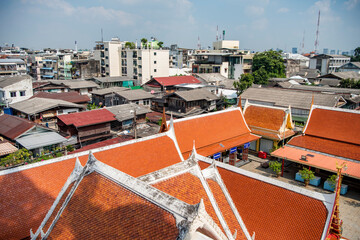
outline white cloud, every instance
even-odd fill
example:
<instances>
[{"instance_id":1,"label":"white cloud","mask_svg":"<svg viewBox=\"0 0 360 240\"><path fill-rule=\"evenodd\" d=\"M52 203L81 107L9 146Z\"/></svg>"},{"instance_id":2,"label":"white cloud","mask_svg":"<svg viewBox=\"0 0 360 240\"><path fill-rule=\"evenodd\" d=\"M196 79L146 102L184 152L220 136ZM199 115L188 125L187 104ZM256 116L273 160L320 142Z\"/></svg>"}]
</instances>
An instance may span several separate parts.
<instances>
[{"instance_id":1,"label":"white cloud","mask_svg":"<svg viewBox=\"0 0 360 240\"><path fill-rule=\"evenodd\" d=\"M289 12L289 9L284 7L279 9L278 10L277 12L281 13L285 13Z\"/></svg>"},{"instance_id":2,"label":"white cloud","mask_svg":"<svg viewBox=\"0 0 360 240\"><path fill-rule=\"evenodd\" d=\"M246 10L245 8L247 14L252 15L256 15L258 16L263 14L264 13L264 9L263 7L253 6L248 6L247 8L246 6Z\"/></svg>"},{"instance_id":3,"label":"white cloud","mask_svg":"<svg viewBox=\"0 0 360 240\"><path fill-rule=\"evenodd\" d=\"M346 5L347 10L351 10L356 6L359 1L357 0L348 0L347 2L346 0L344 4Z\"/></svg>"},{"instance_id":4,"label":"white cloud","mask_svg":"<svg viewBox=\"0 0 360 240\"><path fill-rule=\"evenodd\" d=\"M261 18L254 20L252 23L252 28L257 30L261 30L265 29L268 25L268 20L265 18Z\"/></svg>"},{"instance_id":5,"label":"white cloud","mask_svg":"<svg viewBox=\"0 0 360 240\"><path fill-rule=\"evenodd\" d=\"M315 2L308 10L308 14L317 20L319 10L320 12L320 25L324 26L325 25L332 23L337 23L337 24L342 22L342 19L337 15L336 11L333 11L331 7L334 2L330 0L322 0Z\"/></svg>"},{"instance_id":6,"label":"white cloud","mask_svg":"<svg viewBox=\"0 0 360 240\"><path fill-rule=\"evenodd\" d=\"M62 10L65 14L70 15L75 12L75 8L70 4L63 0L23 0L24 4L28 2L32 4L42 5L52 9Z\"/></svg>"},{"instance_id":7,"label":"white cloud","mask_svg":"<svg viewBox=\"0 0 360 240\"><path fill-rule=\"evenodd\" d=\"M126 26L133 25L136 18L133 15L120 10L108 9L105 8L101 6L102 7L92 7L88 8L80 7L76 9L77 13L79 17L90 18L108 21L112 21L124 26Z\"/></svg>"}]
</instances>

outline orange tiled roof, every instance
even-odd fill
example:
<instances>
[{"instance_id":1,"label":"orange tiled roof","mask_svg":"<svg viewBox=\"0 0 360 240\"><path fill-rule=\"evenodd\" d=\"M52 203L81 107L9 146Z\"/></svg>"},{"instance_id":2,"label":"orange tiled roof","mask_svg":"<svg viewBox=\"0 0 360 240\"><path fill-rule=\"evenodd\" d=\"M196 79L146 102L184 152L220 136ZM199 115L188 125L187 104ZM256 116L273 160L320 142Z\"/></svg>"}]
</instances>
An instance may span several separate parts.
<instances>
[{"instance_id":1,"label":"orange tiled roof","mask_svg":"<svg viewBox=\"0 0 360 240\"><path fill-rule=\"evenodd\" d=\"M194 140L196 148L199 149L213 145L219 144L226 140L240 137L244 137L245 141L242 143L246 143L246 138L252 139L251 135L240 110L237 108L234 109L222 111L210 114L202 115L191 118L187 118L174 121L174 127L180 149L184 155L189 155L192 149ZM200 152L198 153L208 156L217 152L217 150L213 152L212 151ZM235 146L225 146L227 149Z\"/></svg>"},{"instance_id":2,"label":"orange tiled roof","mask_svg":"<svg viewBox=\"0 0 360 240\"><path fill-rule=\"evenodd\" d=\"M285 114L284 110L267 107L251 105L246 108L244 115L246 122L250 128L253 126L262 128L267 129L274 130L278 131L281 127L284 121L284 118Z\"/></svg>"},{"instance_id":3,"label":"orange tiled roof","mask_svg":"<svg viewBox=\"0 0 360 240\"><path fill-rule=\"evenodd\" d=\"M360 112L357 113L353 112L349 112L333 109L323 109L316 106L312 111L305 130L305 134L319 137L324 138L356 144L360 145L360 139L359 135L360 131Z\"/></svg>"},{"instance_id":4,"label":"orange tiled roof","mask_svg":"<svg viewBox=\"0 0 360 240\"><path fill-rule=\"evenodd\" d=\"M175 219L173 215L150 202L97 173L94 172L84 178L78 187L64 211L51 232L49 239L166 239L176 239L179 233L177 228Z\"/></svg>"},{"instance_id":5,"label":"orange tiled roof","mask_svg":"<svg viewBox=\"0 0 360 240\"><path fill-rule=\"evenodd\" d=\"M273 152L272 156L283 158L284 157L289 160L310 166L316 167L322 169L333 172L337 173L336 165L337 161L340 165L344 161L347 165L347 169L344 173L344 175L348 175L355 178L360 179L360 163L352 161L348 161L344 160L334 157L325 155L318 153L310 152L306 150L296 148L288 146L283 147L285 148L280 148ZM300 160L301 156L309 154L313 156L307 156L307 161Z\"/></svg>"},{"instance_id":6,"label":"orange tiled roof","mask_svg":"<svg viewBox=\"0 0 360 240\"><path fill-rule=\"evenodd\" d=\"M154 184L153 186L158 189L172 196L189 204L195 204L199 203L201 199L203 199L206 211L218 226L224 231L207 195L199 179L195 176L189 173L186 173L179 175ZM246 239L239 224L238 223L221 190L217 183L211 180L210 183L211 190L212 190L218 204L229 227L231 232L234 233L237 229L237 239Z\"/></svg>"},{"instance_id":7,"label":"orange tiled roof","mask_svg":"<svg viewBox=\"0 0 360 240\"><path fill-rule=\"evenodd\" d=\"M296 134L295 133L293 130L289 130L285 131L285 137L283 133L282 134L278 133L271 132L259 130L257 129L251 128L252 132L253 133L257 135L261 135L262 137L271 139L276 140L281 140L285 138L285 139L290 137Z\"/></svg>"},{"instance_id":8,"label":"orange tiled roof","mask_svg":"<svg viewBox=\"0 0 360 240\"><path fill-rule=\"evenodd\" d=\"M327 214L327 210L322 201L303 195L287 189L255 179L218 166L217 167L219 172L237 208L239 213L245 224L249 233L256 232L256 239L275 239L279 240L298 239L320 239L325 225ZM209 163L199 162L199 166L208 167Z\"/></svg>"},{"instance_id":9,"label":"orange tiled roof","mask_svg":"<svg viewBox=\"0 0 360 240\"><path fill-rule=\"evenodd\" d=\"M0 175L0 213L0 230L0 239L20 239L29 236L29 229L36 229L39 225L70 174L75 164L75 159L70 156L69 159L48 164L35 167L9 174ZM103 162L134 177L140 176L174 164L181 161L173 142L168 136L164 135L151 139L137 142L132 144L101 151L95 152L94 156ZM79 158L83 165L87 162L87 155L84 155Z\"/></svg>"},{"instance_id":10,"label":"orange tiled roof","mask_svg":"<svg viewBox=\"0 0 360 240\"><path fill-rule=\"evenodd\" d=\"M307 135L303 136L298 136L291 139L287 144L290 145L299 147L312 150L337 156L356 160L360 160L360 146L358 145L335 141L335 140L324 139L322 138Z\"/></svg>"}]
</instances>

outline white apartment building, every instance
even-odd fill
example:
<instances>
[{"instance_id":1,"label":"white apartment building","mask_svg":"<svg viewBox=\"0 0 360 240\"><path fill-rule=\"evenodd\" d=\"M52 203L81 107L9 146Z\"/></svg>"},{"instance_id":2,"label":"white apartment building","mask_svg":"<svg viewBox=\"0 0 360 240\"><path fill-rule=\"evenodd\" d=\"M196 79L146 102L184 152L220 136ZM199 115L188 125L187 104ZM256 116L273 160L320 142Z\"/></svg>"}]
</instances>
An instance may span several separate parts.
<instances>
[{"instance_id":1,"label":"white apartment building","mask_svg":"<svg viewBox=\"0 0 360 240\"><path fill-rule=\"evenodd\" d=\"M169 77L169 50L145 48L137 48L133 49L125 48L125 43L116 38L106 42L97 42L94 55L95 59L100 61L101 69L101 73L103 77L110 76L110 77L125 76L137 80L139 85L143 84L153 77Z\"/></svg>"},{"instance_id":2,"label":"white apartment building","mask_svg":"<svg viewBox=\"0 0 360 240\"><path fill-rule=\"evenodd\" d=\"M11 103L14 103L29 99L29 98L33 96L32 78L28 75L18 75L16 76L1 76L0 79L0 105L5 105L5 106Z\"/></svg>"},{"instance_id":3,"label":"white apartment building","mask_svg":"<svg viewBox=\"0 0 360 240\"><path fill-rule=\"evenodd\" d=\"M320 70L321 75L324 75L329 73L334 72L341 66L345 64L350 62L350 57L345 56L341 55L333 55L321 54L316 56L315 56L310 59L310 63L309 68L312 69L316 69Z\"/></svg>"},{"instance_id":4,"label":"white apartment building","mask_svg":"<svg viewBox=\"0 0 360 240\"><path fill-rule=\"evenodd\" d=\"M23 75L27 74L27 69L24 60L20 59L0 59L0 75Z\"/></svg>"}]
</instances>

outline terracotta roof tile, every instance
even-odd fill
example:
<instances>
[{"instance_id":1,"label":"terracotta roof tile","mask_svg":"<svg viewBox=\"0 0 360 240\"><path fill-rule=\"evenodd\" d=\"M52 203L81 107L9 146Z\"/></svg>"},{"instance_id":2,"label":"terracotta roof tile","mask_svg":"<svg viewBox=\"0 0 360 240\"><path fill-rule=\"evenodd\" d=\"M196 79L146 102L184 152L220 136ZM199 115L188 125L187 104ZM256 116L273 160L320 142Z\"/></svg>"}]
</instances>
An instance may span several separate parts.
<instances>
[{"instance_id":1,"label":"terracotta roof tile","mask_svg":"<svg viewBox=\"0 0 360 240\"><path fill-rule=\"evenodd\" d=\"M188 84L195 83L200 83L202 82L192 76L173 76L171 77L155 77L154 80L155 80L163 86L171 86L186 83L190 83Z\"/></svg>"},{"instance_id":2,"label":"terracotta roof tile","mask_svg":"<svg viewBox=\"0 0 360 240\"><path fill-rule=\"evenodd\" d=\"M324 153L330 154L336 156L352 159L360 161L360 146L358 145L326 139L306 135L302 136L293 137L288 143L288 145L291 145Z\"/></svg>"},{"instance_id":3,"label":"terracotta roof tile","mask_svg":"<svg viewBox=\"0 0 360 240\"><path fill-rule=\"evenodd\" d=\"M246 239L246 238L243 234L241 227L238 222L226 198L219 185L219 184L212 180L207 180L209 186L213 194L218 206L220 209L225 220L226 221L231 232L233 235L235 232L236 229L237 231L237 238L235 239Z\"/></svg>"},{"instance_id":4,"label":"terracotta roof tile","mask_svg":"<svg viewBox=\"0 0 360 240\"><path fill-rule=\"evenodd\" d=\"M199 178L189 173L186 173L179 175L154 184L153 186L158 189L172 196L189 204L193 205L199 203L201 199L203 199L206 211L214 221L223 231L225 233L212 205ZM234 233L235 229L237 229L237 239L246 239L243 233L241 228L234 217L233 213L226 200L219 186L214 182L210 180L209 184L215 198L229 227L231 232Z\"/></svg>"},{"instance_id":5,"label":"terracotta roof tile","mask_svg":"<svg viewBox=\"0 0 360 240\"><path fill-rule=\"evenodd\" d=\"M250 131L247 127L239 108L231 110L227 110L210 114L203 115L192 118L178 120L174 121L174 127L180 149L183 154L191 152L195 139L195 145L197 149L200 149L213 144L219 144L226 140L242 136L246 138L250 137ZM199 153L207 156L216 153L216 152Z\"/></svg>"},{"instance_id":6,"label":"terracotta roof tile","mask_svg":"<svg viewBox=\"0 0 360 240\"><path fill-rule=\"evenodd\" d=\"M49 239L176 239L178 235L178 231L175 219L173 215L150 202L142 198L99 174L94 172L84 178L78 187L64 211L50 234Z\"/></svg>"},{"instance_id":7,"label":"terracotta roof tile","mask_svg":"<svg viewBox=\"0 0 360 240\"><path fill-rule=\"evenodd\" d=\"M115 115L106 109L96 109L98 110L93 110L89 111L74 113L66 114L57 116L57 118L67 125L74 125L75 127L79 127L93 125L101 123L114 121L116 120Z\"/></svg>"},{"instance_id":8,"label":"terracotta roof tile","mask_svg":"<svg viewBox=\"0 0 360 240\"><path fill-rule=\"evenodd\" d=\"M9 174L4 175L0 175L0 230L0 239L20 239L29 236L29 229L37 229L74 167L75 163L75 158L70 159L48 164ZM105 163L134 177L138 177L182 161L181 160L172 140L165 135L151 139L142 141L136 143L94 153L95 157ZM83 165L87 162L88 155L78 157Z\"/></svg>"},{"instance_id":9,"label":"terracotta roof tile","mask_svg":"<svg viewBox=\"0 0 360 240\"><path fill-rule=\"evenodd\" d=\"M127 141L134 139L132 136L128 135L122 135L122 136L111 139L110 139L85 146L70 153L72 154L76 153L90 150L115 144Z\"/></svg>"},{"instance_id":10,"label":"terracotta roof tile","mask_svg":"<svg viewBox=\"0 0 360 240\"><path fill-rule=\"evenodd\" d=\"M12 140L13 140L20 135L35 126L36 124L26 119L6 114L0 116L0 135L1 135Z\"/></svg>"},{"instance_id":11,"label":"terracotta roof tile","mask_svg":"<svg viewBox=\"0 0 360 240\"><path fill-rule=\"evenodd\" d=\"M360 139L359 135L360 131L360 112L357 113L353 112L347 112L339 110L332 110L328 109L314 108L312 111L305 130L305 134L334 140L339 141L356 144L360 145Z\"/></svg>"},{"instance_id":12,"label":"terracotta roof tile","mask_svg":"<svg viewBox=\"0 0 360 240\"><path fill-rule=\"evenodd\" d=\"M218 170L247 228L249 233L256 232L256 239L275 239L279 240L298 239L320 239L325 225L327 214L327 210L325 206L321 201L265 182L252 178L243 175L218 166ZM199 166L206 167L210 164L202 162L199 162Z\"/></svg>"},{"instance_id":13,"label":"terracotta roof tile","mask_svg":"<svg viewBox=\"0 0 360 240\"><path fill-rule=\"evenodd\" d=\"M274 130L278 131L281 127L284 121L285 112L282 110L273 108L258 106L251 105L246 108L244 115L245 119L247 123L250 128L253 126L262 128L267 129Z\"/></svg>"}]
</instances>

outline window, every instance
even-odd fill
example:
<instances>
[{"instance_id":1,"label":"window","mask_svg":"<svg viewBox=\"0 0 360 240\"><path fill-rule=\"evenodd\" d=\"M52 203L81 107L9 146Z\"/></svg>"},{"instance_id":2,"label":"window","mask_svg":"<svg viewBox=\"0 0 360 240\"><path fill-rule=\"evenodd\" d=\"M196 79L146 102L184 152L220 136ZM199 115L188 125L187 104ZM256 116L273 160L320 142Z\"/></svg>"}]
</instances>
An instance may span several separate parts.
<instances>
[{"instance_id":1,"label":"window","mask_svg":"<svg viewBox=\"0 0 360 240\"><path fill-rule=\"evenodd\" d=\"M141 60L141 57L138 57L138 60Z\"/></svg>"},{"instance_id":2,"label":"window","mask_svg":"<svg viewBox=\"0 0 360 240\"><path fill-rule=\"evenodd\" d=\"M20 96L25 96L25 91L20 91Z\"/></svg>"},{"instance_id":3,"label":"window","mask_svg":"<svg viewBox=\"0 0 360 240\"><path fill-rule=\"evenodd\" d=\"M158 62L154 61L154 65L155 64Z\"/></svg>"},{"instance_id":4,"label":"window","mask_svg":"<svg viewBox=\"0 0 360 240\"><path fill-rule=\"evenodd\" d=\"M158 55L156 54L158 53L154 52L154 56Z\"/></svg>"},{"instance_id":5,"label":"window","mask_svg":"<svg viewBox=\"0 0 360 240\"><path fill-rule=\"evenodd\" d=\"M16 97L16 92L10 92L10 97Z\"/></svg>"},{"instance_id":6,"label":"window","mask_svg":"<svg viewBox=\"0 0 360 240\"><path fill-rule=\"evenodd\" d=\"M105 51L108 51L108 48L105 48Z\"/></svg>"},{"instance_id":7,"label":"window","mask_svg":"<svg viewBox=\"0 0 360 240\"><path fill-rule=\"evenodd\" d=\"M109 72L106 72L106 75L109 76Z\"/></svg>"},{"instance_id":8,"label":"window","mask_svg":"<svg viewBox=\"0 0 360 240\"><path fill-rule=\"evenodd\" d=\"M106 56L105 59L108 59L108 56Z\"/></svg>"},{"instance_id":9,"label":"window","mask_svg":"<svg viewBox=\"0 0 360 240\"><path fill-rule=\"evenodd\" d=\"M154 72L157 72L157 69L154 69Z\"/></svg>"},{"instance_id":10,"label":"window","mask_svg":"<svg viewBox=\"0 0 360 240\"><path fill-rule=\"evenodd\" d=\"M106 63L106 67L109 67L108 63L107 65Z\"/></svg>"}]
</instances>

